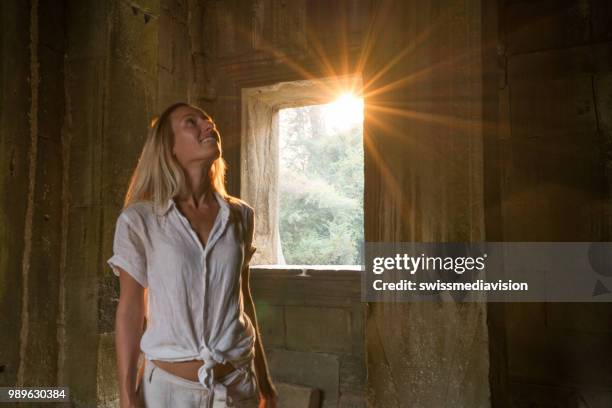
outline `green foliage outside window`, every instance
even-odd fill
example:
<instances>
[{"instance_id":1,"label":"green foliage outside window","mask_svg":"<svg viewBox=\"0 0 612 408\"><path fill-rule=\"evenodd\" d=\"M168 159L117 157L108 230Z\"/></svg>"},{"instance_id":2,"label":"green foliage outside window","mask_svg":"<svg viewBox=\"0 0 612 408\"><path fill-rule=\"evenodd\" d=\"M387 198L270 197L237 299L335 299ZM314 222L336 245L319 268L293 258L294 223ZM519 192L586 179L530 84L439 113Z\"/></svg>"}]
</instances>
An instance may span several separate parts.
<instances>
[{"instance_id":1,"label":"green foliage outside window","mask_svg":"<svg viewBox=\"0 0 612 408\"><path fill-rule=\"evenodd\" d=\"M329 125L324 104L298 108L284 109L279 112L280 156L279 191L280 233L282 252L287 264L322 265L357 265L361 263L361 250L363 242L363 190L364 176L363 163L362 112L356 112L358 120L348 128Z\"/></svg>"}]
</instances>

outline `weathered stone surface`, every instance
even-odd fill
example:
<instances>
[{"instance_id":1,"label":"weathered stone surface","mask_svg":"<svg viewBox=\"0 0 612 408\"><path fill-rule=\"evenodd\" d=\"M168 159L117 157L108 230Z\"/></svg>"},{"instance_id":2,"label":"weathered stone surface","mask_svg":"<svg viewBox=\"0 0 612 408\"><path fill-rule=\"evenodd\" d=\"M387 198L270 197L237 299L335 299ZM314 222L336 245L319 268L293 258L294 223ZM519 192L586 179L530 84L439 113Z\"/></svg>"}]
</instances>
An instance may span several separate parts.
<instances>
[{"instance_id":1,"label":"weathered stone surface","mask_svg":"<svg viewBox=\"0 0 612 408\"><path fill-rule=\"evenodd\" d=\"M507 70L504 74L511 84L515 80L522 81L553 80L566 78L570 75L575 76L592 74L598 67L594 63L593 59L597 49L601 48L603 52L607 47L600 47L587 45L563 49L548 50L540 52L515 55L508 58L507 65ZM602 66L599 70L606 70Z\"/></svg>"},{"instance_id":2,"label":"weathered stone surface","mask_svg":"<svg viewBox=\"0 0 612 408\"><path fill-rule=\"evenodd\" d=\"M350 352L352 343L351 332L351 321L350 314L346 310L340 309L316 307L297 307L285 306L287 337L287 347L294 350L305 351L340 352Z\"/></svg>"},{"instance_id":3,"label":"weathered stone surface","mask_svg":"<svg viewBox=\"0 0 612 408\"><path fill-rule=\"evenodd\" d=\"M384 394L375 396L376 406L414 406L419 407L442 406L458 406L475 407L488 406L489 396L488 379L481 376L487 372L488 360L483 358L481 353L487 349L486 331L481 308L475 304L452 305L441 305L426 303L409 304L374 304L368 317L369 323L377 328L367 332L366 342L368 349L367 355L369 398L373 398L371 390L387 390ZM399 316L406 313L406 319L380 319L388 314ZM436 327L435 331L421 329L415 331L415 327ZM432 392L443 385L445 392ZM392 354L385 353L385 350L394 350ZM379 358L381 354L387 357Z\"/></svg>"},{"instance_id":4,"label":"weathered stone surface","mask_svg":"<svg viewBox=\"0 0 612 408\"><path fill-rule=\"evenodd\" d=\"M29 113L31 104L30 69L30 1L5 1L0 3L0 73L0 140L0 316L0 365L4 366L0 374L0 386L12 386L16 384L20 361L20 330L22 323L22 295L23 285L22 268L23 254L26 240L24 233L26 216L31 142Z\"/></svg>"},{"instance_id":5,"label":"weathered stone surface","mask_svg":"<svg viewBox=\"0 0 612 408\"><path fill-rule=\"evenodd\" d=\"M307 386L318 389L322 391L322 403L324 408L337 406L339 393L339 362L337 356L321 353L314 353L280 350L271 350L268 354L271 372L275 381L283 382Z\"/></svg>"},{"instance_id":6,"label":"weathered stone surface","mask_svg":"<svg viewBox=\"0 0 612 408\"><path fill-rule=\"evenodd\" d=\"M119 406L119 394L117 376L115 337L114 333L99 334L98 353L97 388L97 407L102 407L107 408Z\"/></svg>"},{"instance_id":7,"label":"weathered stone surface","mask_svg":"<svg viewBox=\"0 0 612 408\"><path fill-rule=\"evenodd\" d=\"M342 355L340 358L340 390L342 395L347 393L363 397L365 388L366 372L365 362L363 356L347 355Z\"/></svg>"},{"instance_id":8,"label":"weathered stone surface","mask_svg":"<svg viewBox=\"0 0 612 408\"><path fill-rule=\"evenodd\" d=\"M256 309L258 322L264 345L266 348L275 347L284 347L286 342L285 337L285 315L284 308L280 306L273 306L264 301L256 302Z\"/></svg>"},{"instance_id":9,"label":"weathered stone surface","mask_svg":"<svg viewBox=\"0 0 612 408\"><path fill-rule=\"evenodd\" d=\"M612 334L612 325L609 324L612 320L612 309L609 305L602 303L561 303L557 304L546 304L546 325L554 329L567 330L572 330L587 333L605 333Z\"/></svg>"},{"instance_id":10,"label":"weathered stone surface","mask_svg":"<svg viewBox=\"0 0 612 408\"><path fill-rule=\"evenodd\" d=\"M598 116L598 128L602 131L608 132L612 131L612 73L594 76L594 82L595 104L596 104ZM610 145L605 147L610 148Z\"/></svg>"},{"instance_id":11,"label":"weathered stone surface","mask_svg":"<svg viewBox=\"0 0 612 408\"><path fill-rule=\"evenodd\" d=\"M256 266L251 268L252 288L254 295L272 304L298 306L325 306L345 308L353 308L360 300L360 273L357 269L351 270L341 268L334 270L323 267L309 269L306 275L302 275L302 267L276 266L272 267Z\"/></svg>"},{"instance_id":12,"label":"weathered stone surface","mask_svg":"<svg viewBox=\"0 0 612 408\"><path fill-rule=\"evenodd\" d=\"M343 393L340 397L338 408L366 408L366 401L363 395L356 395L348 393Z\"/></svg>"},{"instance_id":13,"label":"weathered stone surface","mask_svg":"<svg viewBox=\"0 0 612 408\"><path fill-rule=\"evenodd\" d=\"M217 1L173 0L22 2L8 0L0 3L1 38L0 181L0 309L0 385L14 385L21 364L25 382L57 381L70 386L75 407L114 404L113 316L118 283L104 262L110 254L112 228L150 116L178 99L198 102L219 119L230 169L227 180L230 192L259 204L276 199L272 188L257 189L257 183L271 183L269 156L252 153L260 145L242 137L242 89L357 72L367 86L365 132L366 158L365 227L367 240L483 240L485 215L497 210L502 214L486 227L504 240L610 240L610 171L612 46L609 1L603 0L490 2L466 0L424 1ZM324 406L363 406L359 389L365 380L361 359L367 358L370 407L489 406L486 309L481 305L369 305L364 331L354 299L360 295L350 279L305 280L294 276L276 281L268 276L255 286L273 373L279 378L324 389ZM609 311L585 305L505 305L507 356L515 405L611 406ZM335 325L329 339L303 332L300 322L317 330L308 308L328 309L350 317L329 316L329 321L350 321L350 335ZM482 47L492 44L499 49L500 91L483 88ZM498 208L483 210L483 159L486 154L499 190ZM259 253L279 257L273 225L259 224ZM303 104L326 100L335 95L302 95L290 86L275 102ZM499 120L482 121L483 94L501 103ZM251 137L274 144L263 125L244 122L258 131ZM483 133L490 140L504 139L494 150L482 151ZM274 116L265 95L259 102L267 105L262 123ZM483 36L482 25L496 24L493 37ZM261 165L253 167L243 161L251 152ZM280 318L283 307L291 308L291 319ZM323 353L278 350L288 346ZM490 19L481 10L493 7L496 14ZM491 361L506 357L501 346ZM367 353L363 353L363 332L367 333ZM261 308L273 304L271 315Z\"/></svg>"},{"instance_id":14,"label":"weathered stone surface","mask_svg":"<svg viewBox=\"0 0 612 408\"><path fill-rule=\"evenodd\" d=\"M539 384L549 384L557 386L565 383L567 388L580 391L598 387L605 391L612 380L612 374L608 368L608 363L612 357L612 353L605 348L611 337L607 332L586 331L591 328L577 326L573 329L565 328L573 324L569 321L565 323L565 327L558 327L556 322L548 322L550 315L565 312L562 304L534 303L515 305L507 309L508 319L508 356L509 369L515 384L513 388L519 390L522 384L530 384L524 379L533 378L539 379ZM535 331L539 336L532 336ZM568 314L567 319L574 317ZM558 306L560 311L554 311ZM584 304L583 309L589 306ZM591 352L598 349L597 353Z\"/></svg>"},{"instance_id":15,"label":"weathered stone surface","mask_svg":"<svg viewBox=\"0 0 612 408\"><path fill-rule=\"evenodd\" d=\"M509 130L509 137L500 146L501 228L504 241L608 241L610 232L608 167L610 146L607 135L611 122L608 110L610 82L608 78L611 69L609 35L609 3L595 0L558 2L513 2L500 8L502 39L506 42L508 63L505 75L510 102L507 108L511 115L500 118L500 126ZM610 348L604 345L610 338L608 311L598 305L576 304L539 304L511 304L504 307L507 350L506 354L513 404L519 406L563 405L568 406L604 406L609 399L610 372L600 361L611 361ZM597 395L591 402L587 396L596 384L601 385L601 401Z\"/></svg>"},{"instance_id":16,"label":"weathered stone surface","mask_svg":"<svg viewBox=\"0 0 612 408\"><path fill-rule=\"evenodd\" d=\"M365 349L364 344L365 340L364 317L366 314L366 310L367 304L360 302L354 302L351 309L351 329L352 355L356 357L361 358L365 353Z\"/></svg>"},{"instance_id":17,"label":"weathered stone surface","mask_svg":"<svg viewBox=\"0 0 612 408\"><path fill-rule=\"evenodd\" d=\"M518 80L511 82L511 110L512 136L516 138L540 138L550 140L555 140L571 138L580 133L586 137L595 132L597 128L596 115L593 98L592 81L589 76L574 78L560 78L553 80ZM558 153L552 149L551 154Z\"/></svg>"},{"instance_id":18,"label":"weathered stone surface","mask_svg":"<svg viewBox=\"0 0 612 408\"><path fill-rule=\"evenodd\" d=\"M363 81L373 90L366 99L364 128L365 160L365 240L370 242L435 241L479 241L485 238L483 181L482 70L482 1L451 0L435 3L413 1L381 2L380 11L374 17L372 29L377 33L372 53L365 63ZM488 342L486 305L373 303L368 305L365 327L366 334L367 396L369 405L379 407L490 407ZM386 65L388 60L395 61L390 69Z\"/></svg>"},{"instance_id":19,"label":"weathered stone surface","mask_svg":"<svg viewBox=\"0 0 612 408\"><path fill-rule=\"evenodd\" d=\"M612 9L609 2L606 0L591 0L589 3L591 11L590 16L592 27L592 36L591 40L595 42L608 40L612 39L612 29L609 22L612 20Z\"/></svg>"},{"instance_id":20,"label":"weathered stone surface","mask_svg":"<svg viewBox=\"0 0 612 408\"><path fill-rule=\"evenodd\" d=\"M612 391L608 390L585 390L581 392L581 396L586 403L588 407L599 408L604 408L608 406L612 405Z\"/></svg>"},{"instance_id":21,"label":"weathered stone surface","mask_svg":"<svg viewBox=\"0 0 612 408\"><path fill-rule=\"evenodd\" d=\"M520 407L524 406L540 408L541 407L557 406L574 407L580 408L585 407L603 407L606 405L585 405L585 398L577 390L565 387L559 387L547 385L527 384L512 389L512 402L513 406ZM512 384L513 387L519 384ZM607 402L611 401L607 397Z\"/></svg>"},{"instance_id":22,"label":"weathered stone surface","mask_svg":"<svg viewBox=\"0 0 612 408\"><path fill-rule=\"evenodd\" d=\"M52 45L59 48L55 49L42 44L36 37L36 66L35 75L39 76L33 83L34 110L32 114L36 117L32 130L36 145L36 155L31 157L34 162L31 168L35 173L29 175L31 182L30 199L31 213L25 221L31 224L25 232L26 239L29 235L31 247L24 253L28 258L28 266L23 269L28 281L27 297L23 299L27 303L26 310L28 321L22 329L22 365L24 385L52 384L57 381L58 362L56 357L59 351L57 342L51 342L47 339L59 337L57 322L60 318L60 279L63 214L62 208L63 158L62 130L64 115L64 45L61 36ZM63 13L46 10L55 7L48 3L40 3L38 12L45 19L40 19L38 36L43 39L48 31L54 32L56 26L64 25Z\"/></svg>"},{"instance_id":23,"label":"weathered stone surface","mask_svg":"<svg viewBox=\"0 0 612 408\"><path fill-rule=\"evenodd\" d=\"M21 7L11 1L0 6L2 32L0 49L2 62L0 69L2 92L0 102L3 170L0 179L0 243L2 247L0 255L0 297L3 320L0 362L5 367L0 372L1 383L7 385L50 385L56 383L59 346L56 341L48 341L58 338L59 300L62 218L62 131L64 108L63 38L54 29L64 24L63 11L54 9L53 4L24 2ZM41 21L39 15L46 15L49 20Z\"/></svg>"},{"instance_id":24,"label":"weathered stone surface","mask_svg":"<svg viewBox=\"0 0 612 408\"><path fill-rule=\"evenodd\" d=\"M97 383L98 303L98 291L97 282L100 271L100 221L101 213L100 186L104 113L107 74L106 69L108 22L109 4L103 3L71 1L67 16L67 61L66 84L67 103L65 167L65 189L68 195L68 201L64 203L67 219L65 223L64 308L62 344L64 354L60 360L61 383L70 385L71 397L76 406L87 406L96 401Z\"/></svg>"},{"instance_id":25,"label":"weathered stone surface","mask_svg":"<svg viewBox=\"0 0 612 408\"><path fill-rule=\"evenodd\" d=\"M363 403L366 374L364 358L363 320L364 310L358 295L360 284L358 271L318 270L309 270L309 277L296 278L296 270L271 270L260 267L251 270L251 282L257 308L261 328L263 332L263 342L269 354L286 353L288 349L313 350L317 353L298 353L297 356L324 355L339 362L339 372L333 383L338 383L341 399L346 393L345 404ZM302 370L311 370L311 367L299 367L300 361L296 361L283 368L283 378L292 378L291 382L303 384L294 379L303 377ZM266 320L270 320L271 312L273 329L267 328ZM284 331L292 333L293 338L290 342ZM283 316L282 326L278 319ZM287 339L283 344L279 339Z\"/></svg>"},{"instance_id":26,"label":"weathered stone surface","mask_svg":"<svg viewBox=\"0 0 612 408\"><path fill-rule=\"evenodd\" d=\"M186 4L178 8L173 1L163 2L159 22L158 50L159 56L159 76L156 81L158 88L157 112L174 103L189 100L189 89L191 81L191 44L187 22L187 9Z\"/></svg>"},{"instance_id":27,"label":"weathered stone surface","mask_svg":"<svg viewBox=\"0 0 612 408\"><path fill-rule=\"evenodd\" d=\"M278 382L275 385L277 389L279 398L278 399L278 404L279 408L285 407L290 408L319 408L320 399L319 390L312 388L293 384Z\"/></svg>"},{"instance_id":28,"label":"weathered stone surface","mask_svg":"<svg viewBox=\"0 0 612 408\"><path fill-rule=\"evenodd\" d=\"M556 48L566 48L589 41L591 11L588 2L569 2L550 0L545 1L512 3L506 5L503 22L507 30L508 40L508 50L510 54L524 53L532 51Z\"/></svg>"}]
</instances>

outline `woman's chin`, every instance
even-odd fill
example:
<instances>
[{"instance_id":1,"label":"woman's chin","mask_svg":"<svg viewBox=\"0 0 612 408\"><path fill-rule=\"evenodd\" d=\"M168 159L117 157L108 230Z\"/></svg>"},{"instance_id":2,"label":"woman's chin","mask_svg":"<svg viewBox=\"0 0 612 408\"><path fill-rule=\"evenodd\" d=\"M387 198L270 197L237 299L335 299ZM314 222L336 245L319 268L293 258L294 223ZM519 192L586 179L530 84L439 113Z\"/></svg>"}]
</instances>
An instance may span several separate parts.
<instances>
[{"instance_id":1,"label":"woman's chin","mask_svg":"<svg viewBox=\"0 0 612 408\"><path fill-rule=\"evenodd\" d=\"M197 160L200 160L206 162L212 162L219 158L220 156L220 151L217 149L214 151L203 152L200 156L199 154Z\"/></svg>"}]
</instances>

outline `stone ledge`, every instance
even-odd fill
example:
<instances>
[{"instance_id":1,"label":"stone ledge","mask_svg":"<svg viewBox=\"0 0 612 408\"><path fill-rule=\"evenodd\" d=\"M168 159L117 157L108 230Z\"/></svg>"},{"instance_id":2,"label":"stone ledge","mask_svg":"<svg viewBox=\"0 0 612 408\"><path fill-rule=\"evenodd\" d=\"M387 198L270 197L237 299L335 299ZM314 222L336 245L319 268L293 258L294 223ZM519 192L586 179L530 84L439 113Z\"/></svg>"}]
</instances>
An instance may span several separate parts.
<instances>
[{"instance_id":1,"label":"stone ledge","mask_svg":"<svg viewBox=\"0 0 612 408\"><path fill-rule=\"evenodd\" d=\"M317 389L295 384L279 382L275 384L279 395L278 402L278 408L319 408L320 402L320 391Z\"/></svg>"}]
</instances>

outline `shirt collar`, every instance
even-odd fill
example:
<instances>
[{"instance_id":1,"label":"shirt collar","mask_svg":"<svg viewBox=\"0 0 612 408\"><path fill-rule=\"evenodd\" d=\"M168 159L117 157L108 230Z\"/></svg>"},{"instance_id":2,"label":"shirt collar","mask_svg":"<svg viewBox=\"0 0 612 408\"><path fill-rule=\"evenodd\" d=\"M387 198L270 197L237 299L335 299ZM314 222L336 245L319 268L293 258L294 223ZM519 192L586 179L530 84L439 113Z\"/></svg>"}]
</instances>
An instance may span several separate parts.
<instances>
[{"instance_id":1,"label":"shirt collar","mask_svg":"<svg viewBox=\"0 0 612 408\"><path fill-rule=\"evenodd\" d=\"M213 191L214 194L220 206L221 212L222 210L225 214L229 212L229 204L221 195L221 194L216 191ZM164 210L163 215L167 215L167 214L176 204L173 198L169 198L167 202L166 206Z\"/></svg>"}]
</instances>

